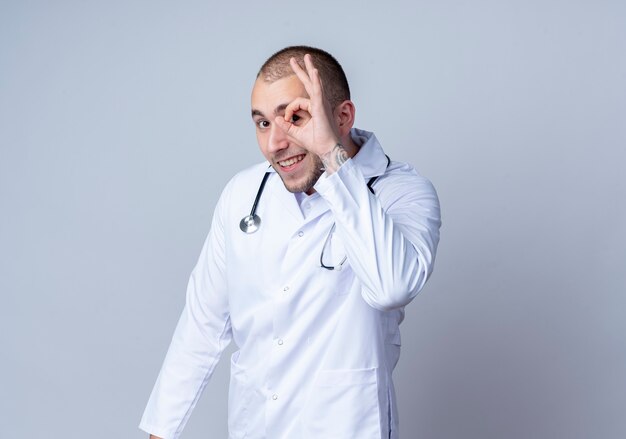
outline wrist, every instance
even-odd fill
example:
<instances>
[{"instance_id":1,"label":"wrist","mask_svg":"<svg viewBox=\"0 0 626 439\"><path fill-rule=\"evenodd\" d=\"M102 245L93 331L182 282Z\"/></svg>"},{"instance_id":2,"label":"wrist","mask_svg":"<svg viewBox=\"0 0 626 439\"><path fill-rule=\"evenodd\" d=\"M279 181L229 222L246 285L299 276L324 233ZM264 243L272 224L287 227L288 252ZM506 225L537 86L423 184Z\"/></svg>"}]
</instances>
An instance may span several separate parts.
<instances>
[{"instance_id":1,"label":"wrist","mask_svg":"<svg viewBox=\"0 0 626 439\"><path fill-rule=\"evenodd\" d=\"M334 146L327 152L320 155L320 159L324 165L325 170L327 174L331 174L337 171L342 164L349 158L349 156L344 146L340 142L336 142Z\"/></svg>"}]
</instances>

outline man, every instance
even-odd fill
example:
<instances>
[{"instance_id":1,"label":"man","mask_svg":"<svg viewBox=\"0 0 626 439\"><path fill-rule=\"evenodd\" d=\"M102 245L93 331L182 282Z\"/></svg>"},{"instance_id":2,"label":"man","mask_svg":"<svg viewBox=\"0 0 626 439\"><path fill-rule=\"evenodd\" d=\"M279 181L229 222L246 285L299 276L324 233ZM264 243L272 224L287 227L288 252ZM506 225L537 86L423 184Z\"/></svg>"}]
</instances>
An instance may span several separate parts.
<instances>
[{"instance_id":1,"label":"man","mask_svg":"<svg viewBox=\"0 0 626 439\"><path fill-rule=\"evenodd\" d=\"M331 55L318 49L300 46L286 48L270 57L259 72L252 93L252 115L259 145L267 161L240 172L228 183L218 202L210 231L188 286L185 306L165 360L139 427L158 438L177 439L224 349L233 339L239 349L231 358L228 425L230 438L304 439L309 438L399 438L392 373L400 355L399 325L404 315L403 309L424 285L432 270L439 234L440 218L437 196L431 184L408 165L388 160L373 133L353 129L355 110L343 70Z\"/></svg>"}]
</instances>

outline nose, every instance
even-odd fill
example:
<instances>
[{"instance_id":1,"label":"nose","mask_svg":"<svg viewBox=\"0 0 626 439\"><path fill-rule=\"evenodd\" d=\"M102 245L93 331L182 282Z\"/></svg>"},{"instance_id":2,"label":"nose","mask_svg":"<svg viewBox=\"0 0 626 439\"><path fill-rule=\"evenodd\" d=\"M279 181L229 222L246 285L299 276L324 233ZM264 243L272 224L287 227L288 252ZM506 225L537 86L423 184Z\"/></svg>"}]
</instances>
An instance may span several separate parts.
<instances>
[{"instance_id":1,"label":"nose","mask_svg":"<svg viewBox=\"0 0 626 439\"><path fill-rule=\"evenodd\" d=\"M281 150L286 148L290 145L286 134L276 123L272 123L270 127L270 134L268 144L268 148L270 152L274 153Z\"/></svg>"}]
</instances>

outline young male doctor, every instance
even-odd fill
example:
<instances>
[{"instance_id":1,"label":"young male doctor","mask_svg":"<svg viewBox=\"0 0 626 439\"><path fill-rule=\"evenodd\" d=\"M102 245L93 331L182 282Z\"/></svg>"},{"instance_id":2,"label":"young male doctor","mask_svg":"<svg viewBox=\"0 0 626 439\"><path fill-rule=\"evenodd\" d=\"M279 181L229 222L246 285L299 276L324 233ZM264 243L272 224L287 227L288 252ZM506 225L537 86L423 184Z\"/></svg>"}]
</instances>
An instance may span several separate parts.
<instances>
[{"instance_id":1,"label":"young male doctor","mask_svg":"<svg viewBox=\"0 0 626 439\"><path fill-rule=\"evenodd\" d=\"M225 347L233 340L239 348L231 358L228 425L230 438L267 439L399 439L397 410L391 374L400 356L399 325L404 315L403 309L423 287L432 270L439 237L440 214L437 196L432 184L408 165L388 159L373 133L353 128L355 113L344 71L331 55L319 49L297 45L277 52L261 67L252 91L252 115L259 145L267 161L236 174L223 191L216 208L211 229L189 281L185 305L163 365L139 426L154 438L178 439Z\"/></svg>"}]
</instances>

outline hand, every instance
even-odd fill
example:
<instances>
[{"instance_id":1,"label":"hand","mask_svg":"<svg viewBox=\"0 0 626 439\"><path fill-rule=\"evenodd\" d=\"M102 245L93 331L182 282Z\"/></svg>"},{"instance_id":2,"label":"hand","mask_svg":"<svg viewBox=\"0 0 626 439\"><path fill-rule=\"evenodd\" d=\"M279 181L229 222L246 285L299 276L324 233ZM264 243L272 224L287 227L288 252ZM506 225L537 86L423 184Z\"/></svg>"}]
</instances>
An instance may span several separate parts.
<instances>
[{"instance_id":1,"label":"hand","mask_svg":"<svg viewBox=\"0 0 626 439\"><path fill-rule=\"evenodd\" d=\"M301 97L294 100L285 109L284 116L280 116L275 119L275 123L293 140L298 144L309 151L321 157L326 156L339 144L340 139L333 122L333 109L328 99L324 96L323 87L318 70L314 67L310 54L305 54L304 59L306 71L300 67L293 57L289 60L292 69L304 86L309 98ZM296 122L296 117L301 123Z\"/></svg>"}]
</instances>

